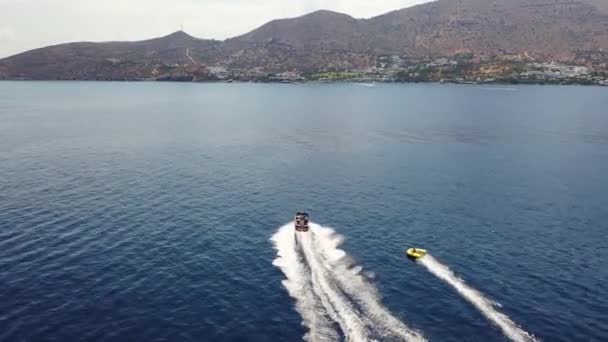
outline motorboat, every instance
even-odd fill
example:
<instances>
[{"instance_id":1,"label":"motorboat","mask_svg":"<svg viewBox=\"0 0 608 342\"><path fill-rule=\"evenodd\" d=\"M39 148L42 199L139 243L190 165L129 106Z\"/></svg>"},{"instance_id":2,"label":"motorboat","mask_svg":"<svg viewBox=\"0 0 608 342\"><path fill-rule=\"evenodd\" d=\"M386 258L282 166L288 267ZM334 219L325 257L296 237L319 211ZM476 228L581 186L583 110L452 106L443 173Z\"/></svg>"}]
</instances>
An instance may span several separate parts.
<instances>
[{"instance_id":1,"label":"motorboat","mask_svg":"<svg viewBox=\"0 0 608 342\"><path fill-rule=\"evenodd\" d=\"M298 212L295 217L294 223L295 229L296 231L301 232L308 232L309 230L309 217L308 213L302 212Z\"/></svg>"}]
</instances>

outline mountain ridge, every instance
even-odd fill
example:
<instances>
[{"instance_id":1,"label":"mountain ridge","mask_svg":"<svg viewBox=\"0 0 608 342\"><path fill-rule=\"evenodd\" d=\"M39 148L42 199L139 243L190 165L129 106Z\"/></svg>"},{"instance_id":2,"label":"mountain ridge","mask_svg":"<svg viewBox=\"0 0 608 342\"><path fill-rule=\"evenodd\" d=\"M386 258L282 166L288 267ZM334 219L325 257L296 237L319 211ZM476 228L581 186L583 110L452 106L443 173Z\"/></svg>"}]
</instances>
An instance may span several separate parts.
<instances>
[{"instance_id":1,"label":"mountain ridge","mask_svg":"<svg viewBox=\"0 0 608 342\"><path fill-rule=\"evenodd\" d=\"M78 42L55 45L23 52L0 60L0 79L153 79L176 76L202 80L210 78L208 68L251 69L278 72L294 70L309 72L328 70L343 70L375 67L382 56L392 55L410 58L433 58L469 54L482 57L523 56L529 60L564 61L591 63L580 59L580 55L604 54L608 47L608 0L439 0L389 12L367 19L357 19L347 14L326 10L319 10L298 17L273 20L249 32L226 40L199 39L180 30L162 37L130 42Z\"/></svg>"}]
</instances>

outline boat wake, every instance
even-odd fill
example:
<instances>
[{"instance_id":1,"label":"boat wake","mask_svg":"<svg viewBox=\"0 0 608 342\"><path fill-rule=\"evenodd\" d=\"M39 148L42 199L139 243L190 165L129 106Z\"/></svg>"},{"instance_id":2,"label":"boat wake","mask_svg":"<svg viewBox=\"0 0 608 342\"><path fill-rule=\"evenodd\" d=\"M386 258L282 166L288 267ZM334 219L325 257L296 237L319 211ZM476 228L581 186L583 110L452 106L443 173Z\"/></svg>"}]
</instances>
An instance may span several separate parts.
<instances>
[{"instance_id":1,"label":"boat wake","mask_svg":"<svg viewBox=\"0 0 608 342\"><path fill-rule=\"evenodd\" d=\"M344 238L331 229L311 223L309 232L296 234L292 224L281 227L271 239L277 251L277 256L273 264L282 270L286 278L282 283L296 303L296 309L303 319L302 324L309 330L303 338L308 341L335 341L342 338L346 341L425 341L424 337L416 331L409 328L385 308L376 289L362 272L362 267L355 264L347 254L339 248Z\"/></svg>"},{"instance_id":2,"label":"boat wake","mask_svg":"<svg viewBox=\"0 0 608 342\"><path fill-rule=\"evenodd\" d=\"M453 287L461 296L472 304L476 308L492 323L499 327L506 337L516 342L526 342L537 341L534 337L522 329L506 315L496 309L501 305L492 301L476 290L467 285L464 281L456 275L446 266L442 264L430 255L425 256L417 261L437 277Z\"/></svg>"}]
</instances>

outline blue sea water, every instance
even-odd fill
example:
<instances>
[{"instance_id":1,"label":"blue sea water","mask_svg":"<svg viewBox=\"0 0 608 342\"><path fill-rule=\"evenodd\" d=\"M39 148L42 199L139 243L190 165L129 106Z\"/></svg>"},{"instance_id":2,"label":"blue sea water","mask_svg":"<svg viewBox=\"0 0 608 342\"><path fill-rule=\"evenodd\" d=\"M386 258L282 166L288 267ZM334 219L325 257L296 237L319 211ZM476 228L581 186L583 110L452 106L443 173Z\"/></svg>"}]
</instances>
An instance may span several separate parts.
<instances>
[{"instance_id":1,"label":"blue sea water","mask_svg":"<svg viewBox=\"0 0 608 342\"><path fill-rule=\"evenodd\" d=\"M332 227L346 239L341 248L363 268L381 297L382 305L398 319L431 341L506 341L510 340L454 289L403 255L409 246L422 246L468 284L503 306L498 309L526 331L543 341L608 341L608 91L597 87L406 85L307 84L299 85L146 83L0 82L0 341L299 341L308 332L283 282L285 274L272 264L278 253L270 238L300 210L307 210L315 223Z\"/></svg>"}]
</instances>

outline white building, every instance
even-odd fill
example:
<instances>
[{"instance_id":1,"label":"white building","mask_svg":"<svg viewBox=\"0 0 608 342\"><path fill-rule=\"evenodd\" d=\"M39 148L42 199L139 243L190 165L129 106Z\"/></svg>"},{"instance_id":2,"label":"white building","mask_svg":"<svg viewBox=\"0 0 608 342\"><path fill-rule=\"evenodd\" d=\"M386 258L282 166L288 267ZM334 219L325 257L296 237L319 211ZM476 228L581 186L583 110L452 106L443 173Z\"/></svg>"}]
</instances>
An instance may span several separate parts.
<instances>
[{"instance_id":1,"label":"white building","mask_svg":"<svg viewBox=\"0 0 608 342\"><path fill-rule=\"evenodd\" d=\"M541 77L548 78L561 78L578 77L590 74L590 68L583 66L578 66L566 65L554 63L531 63L527 65L529 70L521 74L523 76Z\"/></svg>"}]
</instances>

